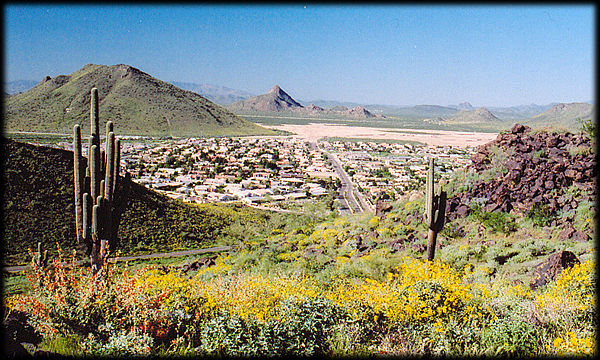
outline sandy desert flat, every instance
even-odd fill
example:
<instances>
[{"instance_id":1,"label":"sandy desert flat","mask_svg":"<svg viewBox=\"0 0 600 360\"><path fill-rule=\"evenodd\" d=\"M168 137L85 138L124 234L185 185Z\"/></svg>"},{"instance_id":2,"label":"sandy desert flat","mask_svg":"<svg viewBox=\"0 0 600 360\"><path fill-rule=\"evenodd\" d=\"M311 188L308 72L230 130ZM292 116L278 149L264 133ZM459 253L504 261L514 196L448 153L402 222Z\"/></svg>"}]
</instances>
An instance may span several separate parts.
<instances>
[{"instance_id":1,"label":"sandy desert flat","mask_svg":"<svg viewBox=\"0 0 600 360\"><path fill-rule=\"evenodd\" d=\"M305 125L287 124L272 126L266 126L273 129L288 131L295 134L295 136L311 140L316 140L326 137L358 138L373 139L404 140L422 142L429 146L444 146L465 147L482 145L491 141L497 137L497 133L453 131L418 129L378 128L349 126L334 124L311 123Z\"/></svg>"}]
</instances>

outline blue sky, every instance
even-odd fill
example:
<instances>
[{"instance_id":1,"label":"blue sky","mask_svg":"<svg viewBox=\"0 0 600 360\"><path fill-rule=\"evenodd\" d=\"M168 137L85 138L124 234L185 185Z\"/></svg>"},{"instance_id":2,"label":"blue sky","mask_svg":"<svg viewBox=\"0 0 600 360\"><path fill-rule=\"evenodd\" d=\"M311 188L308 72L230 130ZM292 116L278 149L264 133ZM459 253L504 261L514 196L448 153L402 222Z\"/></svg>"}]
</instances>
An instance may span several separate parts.
<instances>
[{"instance_id":1,"label":"blue sky","mask_svg":"<svg viewBox=\"0 0 600 360\"><path fill-rule=\"evenodd\" d=\"M278 84L294 98L308 101L319 99L401 105L429 104L448 105L467 101L476 106L506 106L536 103L588 101L594 99L595 9L592 5L478 6L440 5L434 6L384 5L377 6L303 5L172 6L152 4L142 6L54 5L5 5L5 81L23 79L40 80L46 75L54 76L71 73L90 63L111 65L123 63L134 66L161 80L216 84L259 94Z\"/></svg>"}]
</instances>

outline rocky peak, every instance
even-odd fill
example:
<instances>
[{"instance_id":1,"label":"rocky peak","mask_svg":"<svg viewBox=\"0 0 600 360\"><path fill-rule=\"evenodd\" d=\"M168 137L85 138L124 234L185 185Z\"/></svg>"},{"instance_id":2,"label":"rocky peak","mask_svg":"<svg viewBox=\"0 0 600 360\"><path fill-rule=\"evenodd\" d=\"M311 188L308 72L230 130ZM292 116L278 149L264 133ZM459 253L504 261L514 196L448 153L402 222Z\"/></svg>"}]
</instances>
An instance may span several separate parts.
<instances>
[{"instance_id":1,"label":"rocky peak","mask_svg":"<svg viewBox=\"0 0 600 360\"><path fill-rule=\"evenodd\" d=\"M283 90L277 85L274 86L270 89L268 93L279 94L283 92Z\"/></svg>"},{"instance_id":2,"label":"rocky peak","mask_svg":"<svg viewBox=\"0 0 600 360\"><path fill-rule=\"evenodd\" d=\"M565 110L568 106L568 104L563 103L559 103L554 105L551 110L553 112L559 112Z\"/></svg>"},{"instance_id":3,"label":"rocky peak","mask_svg":"<svg viewBox=\"0 0 600 360\"><path fill-rule=\"evenodd\" d=\"M309 105L305 108L309 111L321 112L325 110L323 108L313 104L311 104Z\"/></svg>"},{"instance_id":4,"label":"rocky peak","mask_svg":"<svg viewBox=\"0 0 600 360\"><path fill-rule=\"evenodd\" d=\"M121 78L129 77L143 74L144 73L140 70L136 68L129 65L123 64L118 64L113 67L114 71L121 75Z\"/></svg>"},{"instance_id":5,"label":"rocky peak","mask_svg":"<svg viewBox=\"0 0 600 360\"><path fill-rule=\"evenodd\" d=\"M351 115L363 117L374 117L374 115L362 106L357 106L348 110L347 109L347 113Z\"/></svg>"},{"instance_id":6,"label":"rocky peak","mask_svg":"<svg viewBox=\"0 0 600 360\"><path fill-rule=\"evenodd\" d=\"M47 75L48 76L46 76L41 80L40 84L46 83L48 81L52 79L51 77Z\"/></svg>"},{"instance_id":7,"label":"rocky peak","mask_svg":"<svg viewBox=\"0 0 600 360\"><path fill-rule=\"evenodd\" d=\"M475 108L468 102L463 102L459 104L458 104L457 108L460 110L472 110Z\"/></svg>"},{"instance_id":8,"label":"rocky peak","mask_svg":"<svg viewBox=\"0 0 600 360\"><path fill-rule=\"evenodd\" d=\"M496 118L496 116L491 113L488 109L483 107L480 107L474 110L474 111L476 115L478 115L490 118Z\"/></svg>"}]
</instances>

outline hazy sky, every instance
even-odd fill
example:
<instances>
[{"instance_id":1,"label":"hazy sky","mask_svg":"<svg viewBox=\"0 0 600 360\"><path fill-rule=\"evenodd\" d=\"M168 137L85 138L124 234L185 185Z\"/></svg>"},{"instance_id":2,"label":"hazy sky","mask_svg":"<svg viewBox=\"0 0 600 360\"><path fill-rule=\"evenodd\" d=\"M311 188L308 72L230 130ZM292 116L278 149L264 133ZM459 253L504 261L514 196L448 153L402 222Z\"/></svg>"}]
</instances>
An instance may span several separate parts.
<instances>
[{"instance_id":1,"label":"hazy sky","mask_svg":"<svg viewBox=\"0 0 600 360\"><path fill-rule=\"evenodd\" d=\"M521 6L480 5L476 6L441 5L435 6L383 5L379 6L307 5L168 6L164 5L127 6L98 6L91 4L77 6L5 5L5 81L24 79L39 81L46 75L54 76L73 73L88 63L111 65L123 63L133 66L161 80L216 84L259 94L278 84L294 98L308 101L318 99L401 105L427 104L448 105L467 101L476 106L504 106L537 103L588 101L594 99L595 9L592 5L563 6L555 5Z\"/></svg>"}]
</instances>

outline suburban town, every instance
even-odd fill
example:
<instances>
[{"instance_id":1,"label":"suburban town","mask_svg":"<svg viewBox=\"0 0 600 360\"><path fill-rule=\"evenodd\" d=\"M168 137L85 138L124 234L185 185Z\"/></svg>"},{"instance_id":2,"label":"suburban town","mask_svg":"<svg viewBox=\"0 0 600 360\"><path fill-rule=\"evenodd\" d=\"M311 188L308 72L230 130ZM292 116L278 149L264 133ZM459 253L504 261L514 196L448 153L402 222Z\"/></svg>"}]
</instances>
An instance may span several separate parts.
<instances>
[{"instance_id":1,"label":"suburban town","mask_svg":"<svg viewBox=\"0 0 600 360\"><path fill-rule=\"evenodd\" d=\"M129 172L133 180L173 198L195 203L218 202L241 202L251 206L277 211L288 211L307 201L313 201L329 195L336 199L338 209L342 213L369 211L374 210L377 199L396 199L407 191L420 187L425 181L427 159L432 156L436 158L436 169L442 178L448 177L452 171L464 167L468 162L475 148L460 148L449 146L427 146L400 142L348 141L324 138L316 142L292 136L274 137L204 138L191 138L162 142L136 141L123 143L121 157L123 171Z\"/></svg>"}]
</instances>

